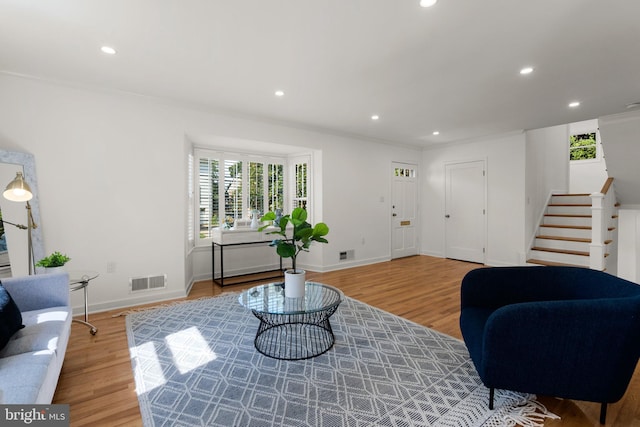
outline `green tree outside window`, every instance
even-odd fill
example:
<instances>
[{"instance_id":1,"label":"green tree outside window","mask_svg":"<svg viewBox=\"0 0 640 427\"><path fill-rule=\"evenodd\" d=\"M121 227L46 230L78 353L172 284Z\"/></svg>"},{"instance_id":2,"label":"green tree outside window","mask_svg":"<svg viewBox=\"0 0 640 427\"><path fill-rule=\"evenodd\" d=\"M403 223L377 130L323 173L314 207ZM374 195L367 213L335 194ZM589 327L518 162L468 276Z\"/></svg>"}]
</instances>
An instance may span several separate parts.
<instances>
[{"instance_id":1,"label":"green tree outside window","mask_svg":"<svg viewBox=\"0 0 640 427\"><path fill-rule=\"evenodd\" d=\"M569 152L571 161L578 160L597 159L597 149L596 132L591 133L581 134L575 135L571 135L569 139L570 141L570 147Z\"/></svg>"}]
</instances>

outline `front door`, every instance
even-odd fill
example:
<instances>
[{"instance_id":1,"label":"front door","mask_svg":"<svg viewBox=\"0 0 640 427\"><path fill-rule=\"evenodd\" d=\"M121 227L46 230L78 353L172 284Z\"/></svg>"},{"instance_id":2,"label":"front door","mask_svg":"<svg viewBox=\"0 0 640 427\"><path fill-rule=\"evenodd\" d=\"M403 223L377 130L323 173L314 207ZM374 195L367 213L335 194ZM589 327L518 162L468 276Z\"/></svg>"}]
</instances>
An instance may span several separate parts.
<instances>
[{"instance_id":1,"label":"front door","mask_svg":"<svg viewBox=\"0 0 640 427\"><path fill-rule=\"evenodd\" d=\"M446 187L445 202L445 231L446 237L445 256L449 258L480 263L484 263L485 231L485 217L486 213L485 202L485 164L482 160L445 165L445 183Z\"/></svg>"},{"instance_id":2,"label":"front door","mask_svg":"<svg viewBox=\"0 0 640 427\"><path fill-rule=\"evenodd\" d=\"M418 240L417 235L418 231L417 174L417 165L413 164L398 163L394 162L392 165L392 208L391 212L392 218L392 258L399 258L418 254Z\"/></svg>"}]
</instances>

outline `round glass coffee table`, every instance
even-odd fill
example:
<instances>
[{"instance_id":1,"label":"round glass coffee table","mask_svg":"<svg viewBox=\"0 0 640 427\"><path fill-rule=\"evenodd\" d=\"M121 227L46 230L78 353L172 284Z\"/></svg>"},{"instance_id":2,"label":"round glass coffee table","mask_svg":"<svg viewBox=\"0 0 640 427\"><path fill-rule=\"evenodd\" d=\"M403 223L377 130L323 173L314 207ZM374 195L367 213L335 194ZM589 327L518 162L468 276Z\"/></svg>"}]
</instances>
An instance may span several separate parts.
<instances>
[{"instance_id":1,"label":"round glass coffee table","mask_svg":"<svg viewBox=\"0 0 640 427\"><path fill-rule=\"evenodd\" d=\"M305 296L300 298L285 298L283 282L261 285L245 290L239 297L239 303L250 310L261 321L254 341L256 350L267 356L282 360L302 360L318 356L326 352L333 346L335 339L329 320L344 298L343 292L335 288L321 283L311 282L305 282Z\"/></svg>"}]
</instances>

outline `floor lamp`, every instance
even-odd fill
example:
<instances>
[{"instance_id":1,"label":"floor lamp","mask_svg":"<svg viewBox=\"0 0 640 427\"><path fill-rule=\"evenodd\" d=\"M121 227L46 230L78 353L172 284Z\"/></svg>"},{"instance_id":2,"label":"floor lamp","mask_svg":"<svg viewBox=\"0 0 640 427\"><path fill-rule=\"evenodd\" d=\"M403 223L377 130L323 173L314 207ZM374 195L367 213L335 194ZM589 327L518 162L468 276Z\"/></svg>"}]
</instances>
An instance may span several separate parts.
<instances>
[{"instance_id":1,"label":"floor lamp","mask_svg":"<svg viewBox=\"0 0 640 427\"><path fill-rule=\"evenodd\" d=\"M28 239L28 253L29 275L34 274L35 266L32 239L32 230L37 228L37 224L34 223L32 213L30 202L28 201L32 199L33 195L29 186L25 181L22 172L17 172L15 179L10 182L3 193L3 196L8 200L18 202L26 202L27 216L27 226L14 224L6 221L3 221L22 229L27 229Z\"/></svg>"}]
</instances>

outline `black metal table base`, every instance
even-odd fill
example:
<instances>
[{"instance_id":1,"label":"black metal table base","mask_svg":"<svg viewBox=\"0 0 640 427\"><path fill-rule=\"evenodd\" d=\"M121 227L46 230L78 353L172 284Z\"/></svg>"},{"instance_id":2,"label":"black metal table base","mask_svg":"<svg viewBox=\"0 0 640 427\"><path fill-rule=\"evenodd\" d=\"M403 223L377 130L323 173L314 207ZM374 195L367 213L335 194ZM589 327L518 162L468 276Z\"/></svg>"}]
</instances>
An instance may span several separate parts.
<instances>
[{"instance_id":1,"label":"black metal table base","mask_svg":"<svg viewBox=\"0 0 640 427\"><path fill-rule=\"evenodd\" d=\"M224 287L226 279L237 279L227 285L232 285L251 282L284 277L284 273L282 257L279 257L279 269L274 269L225 277L224 272L224 247L229 246L234 247L248 245L271 244L272 240L267 241L256 241L232 243L224 243L212 242L212 282ZM219 246L220 256L220 275L219 279L216 278L215 265L215 247ZM271 273L273 272L278 272L278 275L251 277L264 273ZM247 280L237 280L244 277Z\"/></svg>"},{"instance_id":2,"label":"black metal table base","mask_svg":"<svg viewBox=\"0 0 640 427\"><path fill-rule=\"evenodd\" d=\"M254 342L256 350L266 356L281 360L303 360L318 356L328 351L335 344L335 338L328 318L337 310L337 305L324 310L310 313L292 314L277 314L253 312L256 317L261 321Z\"/></svg>"}]
</instances>

